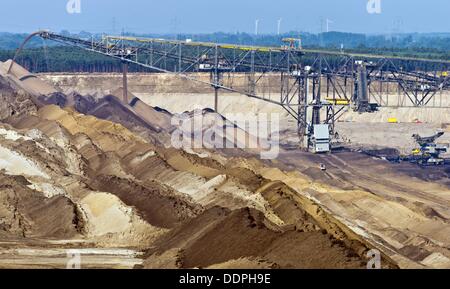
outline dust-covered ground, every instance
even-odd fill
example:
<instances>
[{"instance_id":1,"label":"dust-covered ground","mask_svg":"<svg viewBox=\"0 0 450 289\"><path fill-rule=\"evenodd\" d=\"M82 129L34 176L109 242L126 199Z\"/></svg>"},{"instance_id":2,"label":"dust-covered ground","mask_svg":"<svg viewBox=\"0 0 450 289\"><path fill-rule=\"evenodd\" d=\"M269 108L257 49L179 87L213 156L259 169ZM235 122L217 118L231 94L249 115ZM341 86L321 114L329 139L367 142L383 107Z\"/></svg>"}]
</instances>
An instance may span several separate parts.
<instances>
[{"instance_id":1,"label":"dust-covered ground","mask_svg":"<svg viewBox=\"0 0 450 289\"><path fill-rule=\"evenodd\" d=\"M263 162L259 157L260 148L249 151L239 149L219 150L179 150L171 147L172 113L188 111L185 117L191 118L200 113L208 123L217 116L199 96L183 98L156 96L152 99L129 94L130 104L123 104L117 97L123 93L115 88L103 93L94 80L82 78L85 85L96 91L96 95L78 94L76 88L63 81L64 92L54 77L51 85L33 77L24 77L28 73L16 65L12 75L6 76L0 66L2 99L0 133L0 266L7 268L64 268L74 260L73 249L80 254L82 268L365 268L368 260L367 252L374 248L382 252L382 266L386 268L450 268L449 233L450 203L449 172L444 169L426 169L406 163L395 164L354 151L363 146L410 150L411 133L427 134L444 125L440 123L410 124L367 124L349 121L337 124L343 139L351 139L344 150L327 155L314 155L298 150L293 121L282 123L281 151L277 159ZM273 112L273 107L246 103L243 97L235 104L235 96L229 96L223 103L222 109L232 111L236 108L257 112ZM242 131L230 122L224 122L233 132L222 137L227 141ZM326 172L318 168L321 163L327 166ZM184 109L183 101L194 106Z\"/></svg>"},{"instance_id":2,"label":"dust-covered ground","mask_svg":"<svg viewBox=\"0 0 450 289\"><path fill-rule=\"evenodd\" d=\"M0 268L64 268L78 265L84 268L365 268L368 260L367 252L376 246L357 234L343 222L327 212L319 204L271 174L263 177L265 165L257 159L235 156L209 150L199 151L184 151L168 146L173 128L170 122L171 112L153 108L130 94L131 104L123 104L117 97L122 91L116 91L104 97L85 96L74 93L67 95L34 77L18 66L14 66L13 73L7 76L0 62L0 86L2 101L0 132ZM384 268L395 268L397 263L383 253L382 264ZM213 118L215 113L204 109L200 113L206 118ZM301 176L299 182L311 182L307 176ZM234 153L240 155L246 153L235 148ZM241 130L228 122L234 132ZM197 112L192 112L186 117L193 117Z\"/></svg>"}]
</instances>

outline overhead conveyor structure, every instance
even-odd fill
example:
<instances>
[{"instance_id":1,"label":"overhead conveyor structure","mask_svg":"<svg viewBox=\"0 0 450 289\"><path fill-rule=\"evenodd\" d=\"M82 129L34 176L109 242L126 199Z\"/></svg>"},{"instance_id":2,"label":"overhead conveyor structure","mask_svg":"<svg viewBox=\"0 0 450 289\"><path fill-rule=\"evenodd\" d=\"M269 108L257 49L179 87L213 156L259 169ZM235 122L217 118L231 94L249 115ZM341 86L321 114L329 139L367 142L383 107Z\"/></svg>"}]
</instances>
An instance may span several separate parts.
<instances>
[{"instance_id":1,"label":"overhead conveyor structure","mask_svg":"<svg viewBox=\"0 0 450 289\"><path fill-rule=\"evenodd\" d=\"M450 90L450 78L447 73L450 69L450 61L407 57L389 57L378 55L344 53L340 52L304 49L293 40L293 45L280 45L280 47L269 47L201 42L196 42L189 39L184 41L123 36L102 36L101 38L83 39L57 34L47 31L38 31L29 37L36 36L104 55L120 60L123 64L124 78L124 88L127 88L126 75L129 63L157 72L174 74L182 78L213 86L215 93L215 111L219 106L219 91L223 90L240 94L281 106L297 121L301 144L307 147L313 144L315 125L323 132L323 125L328 125L330 134L334 135L334 125L346 110L352 109L361 113L374 111L379 107L450 107L450 101L446 99L442 102L442 92ZM278 95L265 91L263 84L269 83L280 89ZM394 102L389 99L393 89L401 96ZM234 80L244 76L245 85L236 86ZM196 72L209 72L211 77L207 81ZM421 69L424 63L433 67L433 71ZM123 101L127 102L127 90L124 89Z\"/></svg>"}]
</instances>

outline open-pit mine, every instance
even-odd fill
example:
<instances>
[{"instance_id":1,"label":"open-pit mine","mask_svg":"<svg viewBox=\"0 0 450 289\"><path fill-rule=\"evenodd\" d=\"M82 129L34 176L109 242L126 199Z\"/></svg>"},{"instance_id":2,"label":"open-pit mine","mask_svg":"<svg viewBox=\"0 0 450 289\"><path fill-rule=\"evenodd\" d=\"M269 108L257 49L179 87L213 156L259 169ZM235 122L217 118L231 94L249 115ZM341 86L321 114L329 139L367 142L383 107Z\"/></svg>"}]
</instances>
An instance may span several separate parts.
<instances>
[{"instance_id":1,"label":"open-pit mine","mask_svg":"<svg viewBox=\"0 0 450 289\"><path fill-rule=\"evenodd\" d=\"M371 63L360 64L355 82L358 108L343 107L338 119L335 111L325 133L337 133L325 140L317 139L323 124L314 121L331 115L318 108L317 98L328 110L346 101L324 94L325 80L313 70L304 78L299 66L288 67L290 77L307 82L296 93L305 93L305 108L313 110L304 123L302 105L282 107L270 99L284 87L274 83L280 76L275 72L266 73L264 81L245 96L239 94L240 88L247 85L248 71L236 72L232 86L225 67L216 59L214 64L206 62L195 72L183 72L182 64L174 73L90 73L49 73L33 74L10 59L0 65L0 268L66 268L71 265L86 268L259 268L366 268L378 253L380 268L450 268L450 170L446 148L450 140L449 93L444 89L433 93L433 100L423 107L418 94L416 106L388 105L402 101L396 87L382 86L378 92L382 97L391 96L384 107L373 110L361 85L366 79L366 69ZM279 121L274 144L274 132L266 139L253 133L251 127L239 126L238 115L276 115ZM173 144L177 130L183 138L179 146ZM262 157L267 150L276 147L275 156ZM219 130L223 133L206 139L207 132ZM417 148L418 142L428 149L427 155ZM313 87L323 80L322 94ZM266 86L262 100L256 97L262 88ZM122 56L122 62L136 61ZM432 139L423 139L436 133L441 132ZM439 151L432 155L429 146ZM251 48L257 52L266 52L260 48ZM287 80L286 87L296 84ZM265 121L255 118L258 125Z\"/></svg>"}]
</instances>

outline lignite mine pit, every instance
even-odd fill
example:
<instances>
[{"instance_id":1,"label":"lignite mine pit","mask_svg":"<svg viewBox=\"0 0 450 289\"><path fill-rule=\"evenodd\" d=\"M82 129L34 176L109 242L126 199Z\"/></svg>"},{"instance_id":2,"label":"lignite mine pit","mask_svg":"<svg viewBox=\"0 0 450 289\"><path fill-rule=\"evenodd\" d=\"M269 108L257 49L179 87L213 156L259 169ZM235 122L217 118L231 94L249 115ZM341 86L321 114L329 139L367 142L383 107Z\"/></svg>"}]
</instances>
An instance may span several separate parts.
<instances>
[{"instance_id":1,"label":"lignite mine pit","mask_svg":"<svg viewBox=\"0 0 450 289\"><path fill-rule=\"evenodd\" d=\"M203 118L215 118L217 113L210 109L214 98L209 88L194 86L185 80L172 79L170 75L130 74L129 91L133 105L121 102L120 74L45 74L23 78L28 72L17 64L7 76L7 63L0 63L0 268L66 268L69 250L81 252L83 268L366 268L369 250L376 249L381 252L383 268L450 268L450 209L449 170L441 169L424 170L411 164L395 164L352 149L326 155L316 155L293 149L290 144L295 136L295 124L283 117L280 154L275 160L260 160L258 151L201 149L189 151L170 147L173 114L186 112L192 118L194 109L202 109ZM366 126L377 137L361 136L354 145L378 148L377 138L391 137L381 124L350 113L338 125L351 136L353 127ZM281 112L278 107L230 94L225 94L219 112ZM445 121L436 114L423 112L424 123L413 126L408 119L413 112L402 110L397 115L406 119L394 129L407 136L412 130L426 133L445 126ZM399 137L390 149L407 148L409 139ZM380 120L394 112L380 111ZM319 162L328 166L325 172L318 167Z\"/></svg>"}]
</instances>

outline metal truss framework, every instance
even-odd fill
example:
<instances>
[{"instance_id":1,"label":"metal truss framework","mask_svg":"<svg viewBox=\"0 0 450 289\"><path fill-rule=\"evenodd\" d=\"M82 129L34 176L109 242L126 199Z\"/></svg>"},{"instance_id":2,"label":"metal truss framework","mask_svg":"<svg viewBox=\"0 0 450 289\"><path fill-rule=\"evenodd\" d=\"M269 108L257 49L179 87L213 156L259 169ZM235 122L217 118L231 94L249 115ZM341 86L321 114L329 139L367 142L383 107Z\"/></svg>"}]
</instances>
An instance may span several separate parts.
<instances>
[{"instance_id":1,"label":"metal truss framework","mask_svg":"<svg viewBox=\"0 0 450 289\"><path fill-rule=\"evenodd\" d=\"M365 108L361 108L362 96L367 95L364 101L382 107L450 107L450 99L442 99L444 91L450 90L450 77L443 73L450 70L450 61L407 58L308 50L289 47L266 47L184 41L118 36L104 36L100 39L85 40L56 34L46 31L41 31L33 34L43 38L115 58L126 64L135 64L153 71L174 74L183 78L212 86L215 91L215 110L218 106L218 91L223 90L244 95L282 106L289 114L297 120L300 135L310 134L312 124L329 123L333 134L334 124L348 107L365 113ZM433 71L426 71L420 68L425 63L434 67ZM209 72L211 77L207 80L196 72ZM320 111L325 108L325 118L321 120ZM306 115L312 109L311 116Z\"/></svg>"}]
</instances>

